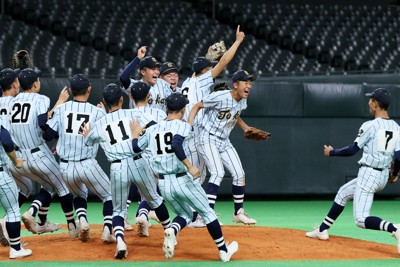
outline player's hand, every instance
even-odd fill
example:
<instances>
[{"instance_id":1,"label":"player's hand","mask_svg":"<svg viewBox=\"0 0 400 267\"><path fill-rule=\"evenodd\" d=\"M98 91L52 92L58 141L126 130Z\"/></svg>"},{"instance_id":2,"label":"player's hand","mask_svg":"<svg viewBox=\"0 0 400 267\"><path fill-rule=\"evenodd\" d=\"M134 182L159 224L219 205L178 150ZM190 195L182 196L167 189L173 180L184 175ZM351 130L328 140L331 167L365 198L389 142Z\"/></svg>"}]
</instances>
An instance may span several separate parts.
<instances>
[{"instance_id":1,"label":"player's hand","mask_svg":"<svg viewBox=\"0 0 400 267\"><path fill-rule=\"evenodd\" d=\"M138 138L143 129L141 128L137 118L133 118L130 122L130 127L133 138Z\"/></svg>"},{"instance_id":2,"label":"player's hand","mask_svg":"<svg viewBox=\"0 0 400 267\"><path fill-rule=\"evenodd\" d=\"M14 161L14 163L15 167L19 169L22 168L23 165L25 161L23 159L19 158L17 158L15 163Z\"/></svg>"},{"instance_id":3,"label":"player's hand","mask_svg":"<svg viewBox=\"0 0 400 267\"><path fill-rule=\"evenodd\" d=\"M107 111L103 102L99 102L97 105L97 107L103 109L106 113Z\"/></svg>"},{"instance_id":4,"label":"player's hand","mask_svg":"<svg viewBox=\"0 0 400 267\"><path fill-rule=\"evenodd\" d=\"M201 173L200 172L195 166L191 166L189 169L189 173L193 176L194 180L198 179L199 178Z\"/></svg>"},{"instance_id":5,"label":"player's hand","mask_svg":"<svg viewBox=\"0 0 400 267\"><path fill-rule=\"evenodd\" d=\"M243 41L245 37L245 36L244 32L240 31L240 25L238 25L236 32L236 41L241 42L239 43L243 42Z\"/></svg>"},{"instance_id":6,"label":"player's hand","mask_svg":"<svg viewBox=\"0 0 400 267\"><path fill-rule=\"evenodd\" d=\"M58 101L59 104L64 103L68 100L69 96L68 89L67 91L67 86L66 86L61 90Z\"/></svg>"},{"instance_id":7,"label":"player's hand","mask_svg":"<svg viewBox=\"0 0 400 267\"><path fill-rule=\"evenodd\" d=\"M139 48L137 53L137 57L140 59L142 59L145 55L147 51L147 46L143 46Z\"/></svg>"},{"instance_id":8,"label":"player's hand","mask_svg":"<svg viewBox=\"0 0 400 267\"><path fill-rule=\"evenodd\" d=\"M330 151L333 150L333 147L329 145L330 146L324 145L324 155L328 157L330 157Z\"/></svg>"},{"instance_id":9,"label":"player's hand","mask_svg":"<svg viewBox=\"0 0 400 267\"><path fill-rule=\"evenodd\" d=\"M393 183L397 182L398 178L397 174L396 176L392 174L394 173L390 172L388 181L389 183Z\"/></svg>"},{"instance_id":10,"label":"player's hand","mask_svg":"<svg viewBox=\"0 0 400 267\"><path fill-rule=\"evenodd\" d=\"M87 123L83 126L81 126L81 130L80 134L84 136L86 138L88 136L91 129L91 125L89 121L88 123Z\"/></svg>"},{"instance_id":11,"label":"player's hand","mask_svg":"<svg viewBox=\"0 0 400 267\"><path fill-rule=\"evenodd\" d=\"M58 140L56 140L51 149L52 153L52 155L56 155L57 153L56 147Z\"/></svg>"}]
</instances>

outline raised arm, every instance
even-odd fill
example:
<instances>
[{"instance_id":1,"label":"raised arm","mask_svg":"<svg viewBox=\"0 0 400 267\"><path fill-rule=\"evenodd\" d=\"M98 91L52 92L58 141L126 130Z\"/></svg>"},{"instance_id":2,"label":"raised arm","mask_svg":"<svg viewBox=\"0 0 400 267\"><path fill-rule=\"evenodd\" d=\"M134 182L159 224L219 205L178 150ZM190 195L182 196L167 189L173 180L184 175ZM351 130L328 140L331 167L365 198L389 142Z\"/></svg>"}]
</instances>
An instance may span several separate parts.
<instances>
[{"instance_id":1,"label":"raised arm","mask_svg":"<svg viewBox=\"0 0 400 267\"><path fill-rule=\"evenodd\" d=\"M203 102L199 102L195 104L192 108L189 114L188 121L188 122L192 127L194 119L198 112L201 108L204 108L204 106Z\"/></svg>"},{"instance_id":2,"label":"raised arm","mask_svg":"<svg viewBox=\"0 0 400 267\"><path fill-rule=\"evenodd\" d=\"M123 71L120 76L120 80L125 89L129 88L130 82L130 76L139 63L141 59L145 56L147 50L147 46L143 46L138 49L137 56L127 65Z\"/></svg>"}]
</instances>

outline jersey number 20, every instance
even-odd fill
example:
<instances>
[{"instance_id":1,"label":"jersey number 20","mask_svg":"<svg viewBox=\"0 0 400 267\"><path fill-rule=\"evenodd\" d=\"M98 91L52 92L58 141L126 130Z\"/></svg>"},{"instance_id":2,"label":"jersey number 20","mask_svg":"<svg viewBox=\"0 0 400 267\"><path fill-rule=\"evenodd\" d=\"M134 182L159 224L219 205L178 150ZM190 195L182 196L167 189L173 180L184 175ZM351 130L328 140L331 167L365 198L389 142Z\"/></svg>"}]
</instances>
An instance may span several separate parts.
<instances>
[{"instance_id":1,"label":"jersey number 20","mask_svg":"<svg viewBox=\"0 0 400 267\"><path fill-rule=\"evenodd\" d=\"M12 108L12 112L11 123L16 124L25 124L28 122L31 105L30 103L20 103L18 102L14 104Z\"/></svg>"}]
</instances>

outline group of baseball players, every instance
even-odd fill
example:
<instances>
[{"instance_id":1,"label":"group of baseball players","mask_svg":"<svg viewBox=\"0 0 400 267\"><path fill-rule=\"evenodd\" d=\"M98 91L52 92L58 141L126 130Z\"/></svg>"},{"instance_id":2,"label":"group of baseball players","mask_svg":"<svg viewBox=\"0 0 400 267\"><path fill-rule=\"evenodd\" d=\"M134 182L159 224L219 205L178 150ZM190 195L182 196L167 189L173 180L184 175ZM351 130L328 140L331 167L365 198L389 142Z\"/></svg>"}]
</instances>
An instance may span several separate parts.
<instances>
[{"instance_id":1,"label":"group of baseball players","mask_svg":"<svg viewBox=\"0 0 400 267\"><path fill-rule=\"evenodd\" d=\"M50 98L40 94L40 70L31 68L15 69L5 68L0 73L0 84L3 95L0 99L1 140L0 163L0 201L7 214L0 221L0 238L1 244L10 246L9 257L13 259L31 255L32 251L22 246L20 241L21 219L28 230L35 234L58 231L60 224L48 222L47 216L53 195L58 195L64 212L70 237L79 239L83 242L90 240L90 225L87 218L87 200L89 191L99 197L103 204L104 226L101 239L105 243L116 243L115 259L125 259L129 253L124 238L124 231L133 229L127 221L129 205L135 192L140 193L141 199L136 216L137 231L139 236L149 236L149 217L156 219L164 228L163 250L166 258L173 259L178 233L186 226L207 228L217 247L221 261L228 262L238 249L238 242L225 242L220 223L215 213L214 208L225 167L232 175L232 192L234 200L233 222L255 225L256 221L244 212L245 174L238 155L229 138L231 130L237 123L245 132L251 129L239 116L247 106L246 100L256 77L243 70L238 70L232 75L232 90L213 91L214 81L231 61L245 36L238 26L235 34L236 40L217 62L199 56L193 63L194 75L183 82L182 88L177 87L179 79L177 66L171 62L160 64L153 56L146 56L146 47L140 47L134 60L127 65L120 76L121 86L113 83L107 85L103 91L103 102L96 105L87 102L93 88L88 78L79 73L69 79L70 87L63 88L56 104L50 111ZM20 207L29 197L32 191L32 180L42 186L29 209L20 216ZM99 144L111 164L109 177L105 174L96 159ZM130 98L130 109L122 109L123 97L127 93ZM129 78L139 66L141 81ZM206 168L211 175L204 191L202 185L206 177ZM171 221L166 202L176 215ZM51 150L46 142L52 140L55 144ZM59 156L59 162L54 158L55 153ZM71 93L73 100L67 101Z\"/></svg>"}]
</instances>

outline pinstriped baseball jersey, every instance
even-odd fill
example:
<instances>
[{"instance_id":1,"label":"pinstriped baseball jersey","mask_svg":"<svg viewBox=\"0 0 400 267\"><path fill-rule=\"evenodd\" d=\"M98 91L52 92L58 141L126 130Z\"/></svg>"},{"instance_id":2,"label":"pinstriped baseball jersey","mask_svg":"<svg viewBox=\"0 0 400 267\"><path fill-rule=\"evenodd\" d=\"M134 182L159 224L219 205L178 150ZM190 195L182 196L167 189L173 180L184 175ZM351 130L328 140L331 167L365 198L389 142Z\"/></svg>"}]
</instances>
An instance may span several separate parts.
<instances>
[{"instance_id":1,"label":"pinstriped baseball jersey","mask_svg":"<svg viewBox=\"0 0 400 267\"><path fill-rule=\"evenodd\" d=\"M8 157L5 151L3 146L1 144L0 147L0 166L2 166L7 165L8 161ZM0 125L4 127L4 128L8 130L4 125L4 117L2 116L0 116Z\"/></svg>"},{"instance_id":2,"label":"pinstriped baseball jersey","mask_svg":"<svg viewBox=\"0 0 400 267\"><path fill-rule=\"evenodd\" d=\"M59 133L59 139L57 143L57 152L61 159L73 161L78 161L82 159L94 158L96 156L98 148L98 144L91 146L84 146L84 137L80 134L82 126L86 123L93 123L97 121L105 115L105 111L87 102L69 101L55 108L53 116L47 123L51 129Z\"/></svg>"},{"instance_id":3,"label":"pinstriped baseball jersey","mask_svg":"<svg viewBox=\"0 0 400 267\"><path fill-rule=\"evenodd\" d=\"M48 112L50 103L49 97L35 93L20 93L15 97L11 112L11 134L14 142L20 149L31 149L39 146L45 143L42 137L42 130L38 124L38 116Z\"/></svg>"},{"instance_id":4,"label":"pinstriped baseball jersey","mask_svg":"<svg viewBox=\"0 0 400 267\"><path fill-rule=\"evenodd\" d=\"M152 153L153 168L155 172L162 174L174 174L188 171L186 167L176 156L172 148L172 137L177 134L183 137L187 137L190 132L190 125L187 123L180 120L173 120L171 121L163 121L148 128L143 136L139 138L138 146L143 150L147 147L149 147ZM185 147L185 141L184 143L185 151L187 151L187 147Z\"/></svg>"},{"instance_id":5,"label":"pinstriped baseball jersey","mask_svg":"<svg viewBox=\"0 0 400 267\"><path fill-rule=\"evenodd\" d=\"M165 99L173 92L169 83L168 83L162 79L158 78L156 82L153 86L150 87L150 97L148 101L148 107L162 109L160 110L166 111ZM143 80L138 80L130 79L131 82L129 86L125 91L127 94L131 94L130 93L131 88L135 82L142 81L143 83ZM135 106L134 101L130 98L130 108L136 107Z\"/></svg>"},{"instance_id":6,"label":"pinstriped baseball jersey","mask_svg":"<svg viewBox=\"0 0 400 267\"><path fill-rule=\"evenodd\" d=\"M363 155L358 164L370 166L370 167L386 169L390 167L393 157L394 152L400 150L400 141L399 143L400 127L396 122L390 119L375 118L376 119L363 123L355 140L359 147L363 149Z\"/></svg>"},{"instance_id":7,"label":"pinstriped baseball jersey","mask_svg":"<svg viewBox=\"0 0 400 267\"><path fill-rule=\"evenodd\" d=\"M163 110L155 108L150 108L152 107L144 106L146 107L142 107L134 108L137 110L141 112L146 114L150 114L154 119L154 121L158 123L162 121L166 120L167 116L165 112Z\"/></svg>"},{"instance_id":8,"label":"pinstriped baseball jersey","mask_svg":"<svg viewBox=\"0 0 400 267\"><path fill-rule=\"evenodd\" d=\"M239 101L237 101L231 96L231 92L227 90L224 91L214 92L209 95L203 99L204 109L204 116L201 125L207 132L221 138L228 138L231 131L235 125L240 115L241 111L247 108L247 99L242 99Z\"/></svg>"},{"instance_id":9,"label":"pinstriped baseball jersey","mask_svg":"<svg viewBox=\"0 0 400 267\"><path fill-rule=\"evenodd\" d=\"M107 114L95 123L89 134L85 140L85 145L92 145L96 143L100 143L108 160L111 161L120 160L138 155L133 150L131 142L133 138L130 128L130 121L134 118L139 119L139 124L143 127L151 121L155 121L151 115L143 113L137 110L127 109L121 109Z\"/></svg>"},{"instance_id":10,"label":"pinstriped baseball jersey","mask_svg":"<svg viewBox=\"0 0 400 267\"><path fill-rule=\"evenodd\" d=\"M14 97L10 96L2 96L4 97L0 97L0 117L2 117L3 118L2 123L3 127L7 129L9 131L11 131L11 126L10 122L11 116L10 117L12 106L14 101Z\"/></svg>"}]
</instances>

